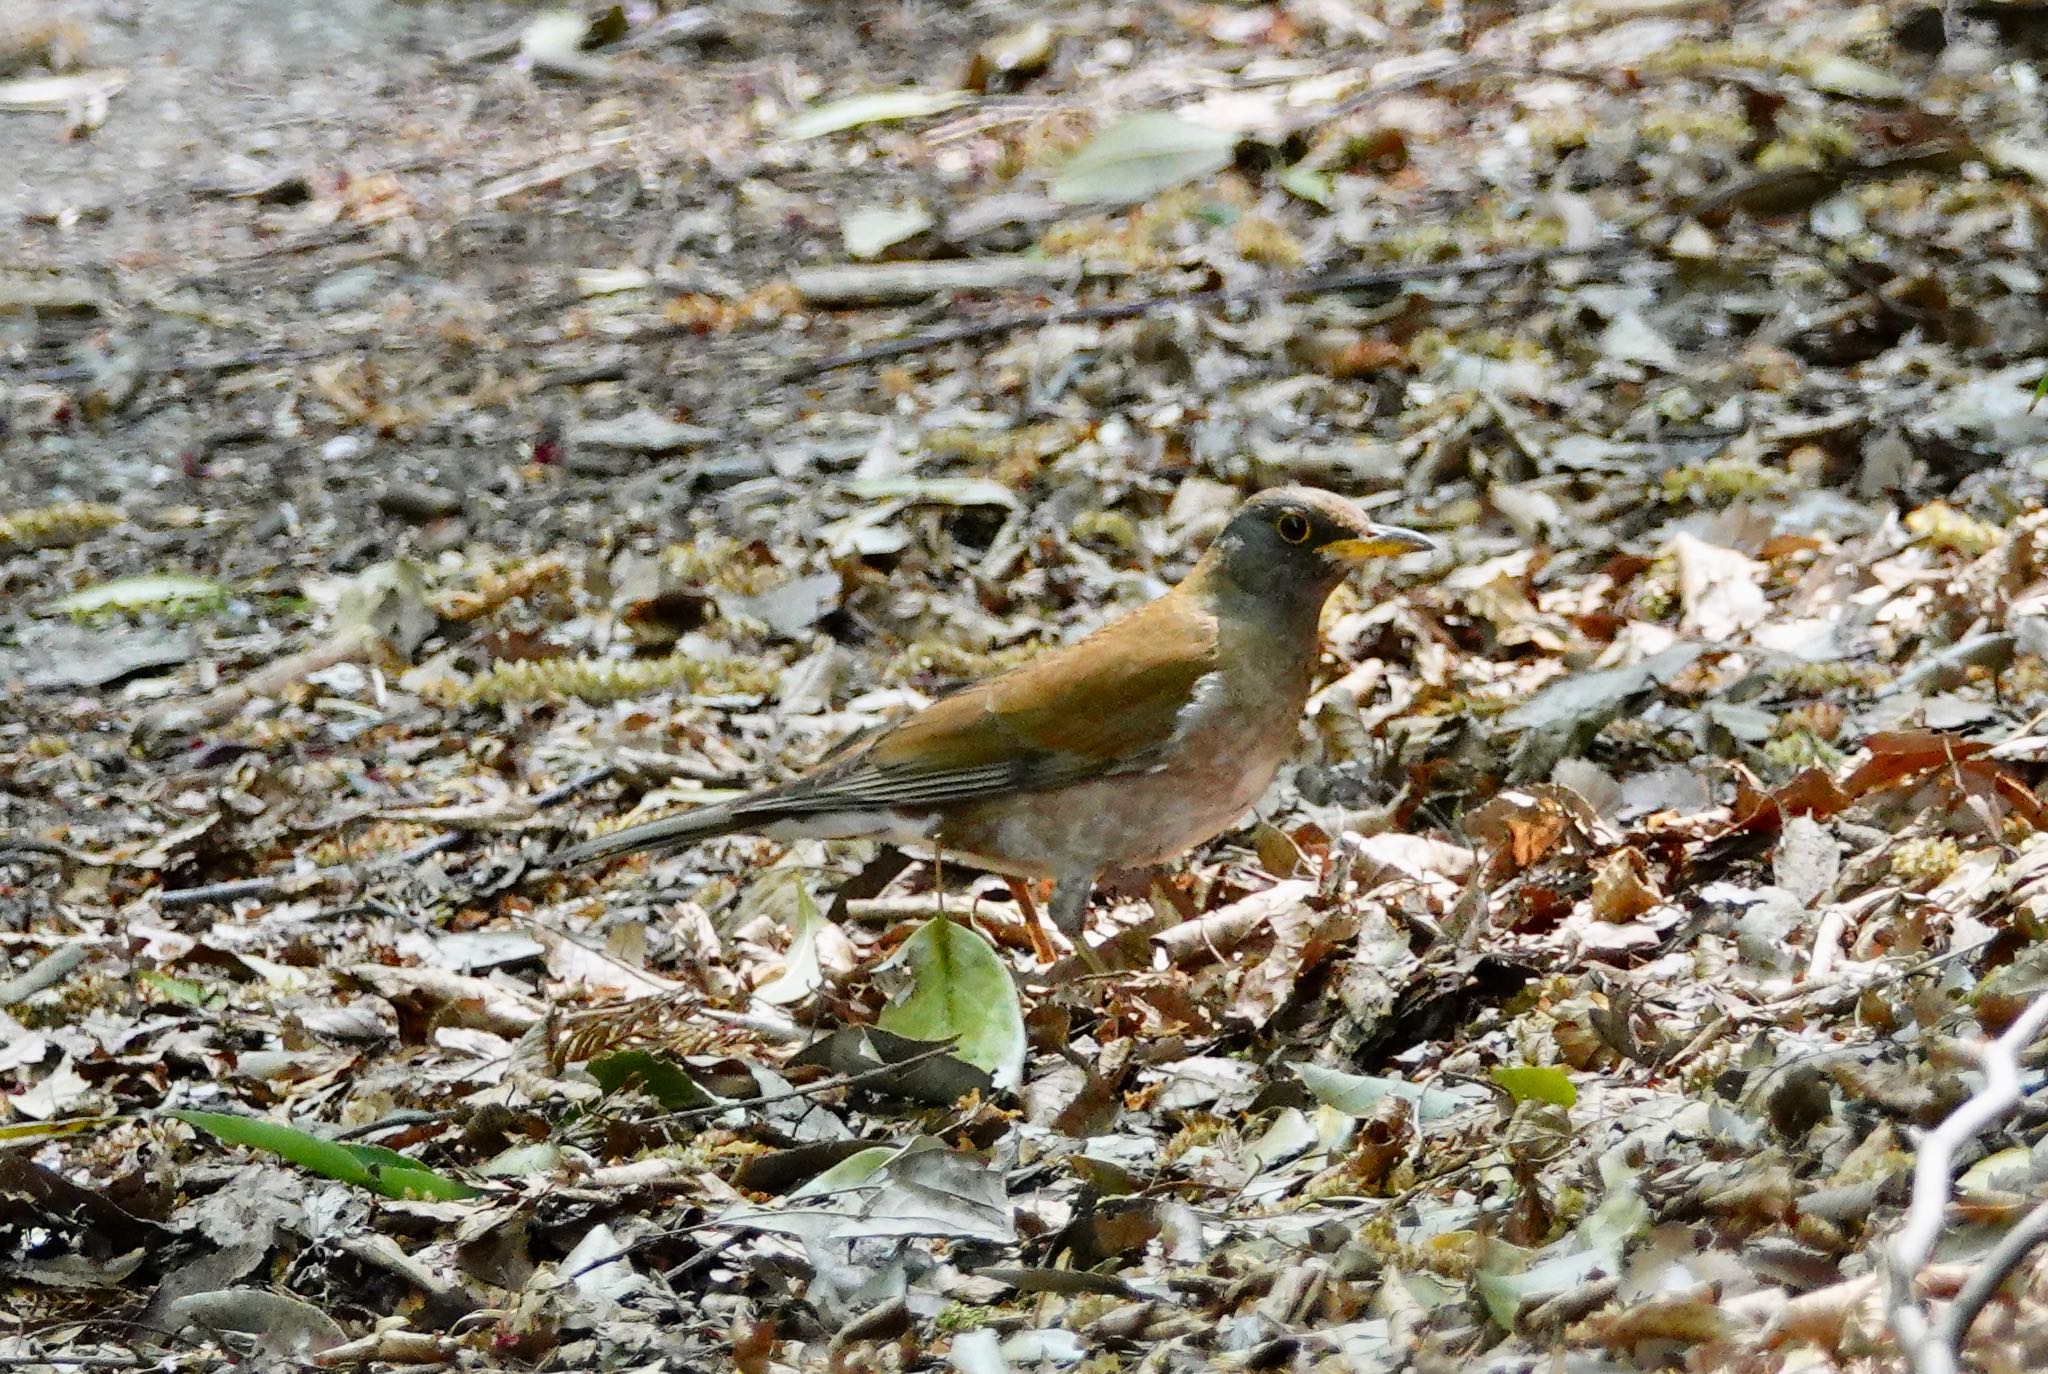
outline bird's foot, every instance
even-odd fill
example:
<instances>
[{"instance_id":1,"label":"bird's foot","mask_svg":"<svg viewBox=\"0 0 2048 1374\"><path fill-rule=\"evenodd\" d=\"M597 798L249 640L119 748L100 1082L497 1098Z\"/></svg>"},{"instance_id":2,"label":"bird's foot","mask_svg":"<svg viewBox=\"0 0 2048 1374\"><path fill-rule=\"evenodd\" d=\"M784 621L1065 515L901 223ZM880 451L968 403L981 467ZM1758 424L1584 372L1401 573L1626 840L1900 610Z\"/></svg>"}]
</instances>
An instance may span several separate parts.
<instances>
[{"instance_id":1,"label":"bird's foot","mask_svg":"<svg viewBox=\"0 0 2048 1374\"><path fill-rule=\"evenodd\" d=\"M1005 879L1010 892L1024 916L1026 927L1032 943L1035 958L1042 964L1052 964L1058 960L1058 952L1040 917L1028 884L1021 879Z\"/></svg>"},{"instance_id":2,"label":"bird's foot","mask_svg":"<svg viewBox=\"0 0 2048 1374\"><path fill-rule=\"evenodd\" d=\"M1096 874L1066 876L1055 883L1050 912L1052 922L1069 941L1076 955L1092 972L1099 974L1107 972L1107 966L1087 940L1085 932L1088 904L1092 894Z\"/></svg>"}]
</instances>

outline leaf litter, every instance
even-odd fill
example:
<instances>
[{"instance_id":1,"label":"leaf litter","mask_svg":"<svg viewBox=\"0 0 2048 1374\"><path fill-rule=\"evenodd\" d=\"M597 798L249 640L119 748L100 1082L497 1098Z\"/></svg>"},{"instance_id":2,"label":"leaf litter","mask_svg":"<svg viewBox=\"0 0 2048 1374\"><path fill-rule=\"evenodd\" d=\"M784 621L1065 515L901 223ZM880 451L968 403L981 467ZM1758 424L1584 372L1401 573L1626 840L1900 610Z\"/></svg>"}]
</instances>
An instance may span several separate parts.
<instances>
[{"instance_id":1,"label":"leaf litter","mask_svg":"<svg viewBox=\"0 0 2048 1374\"><path fill-rule=\"evenodd\" d=\"M368 1366L1427 1368L1928 1368L1888 1276L1923 1136L1990 1080L1981 1051L2043 996L2048 420L2041 407L2039 34L2022 6L1778 11L1060 5L1008 22L984 7L352 10L237 58L196 29L162 53L128 26L45 11L0 25L23 171L0 307L11 369L0 394L0 1138L1 1357L222 1367L249 1354ZM1111 976L1039 965L1003 886L861 844L774 846L749 836L568 875L546 861L567 840L790 774L857 732L1157 595L1244 491L1292 479L1334 484L1451 547L1339 593L1301 756L1248 824L1180 864L1104 884L1092 931ZM2025 1103L1965 1142L1933 1259L1903 1284L1976 1368L2039 1367L2048 1274L2019 1238L2042 1204L2041 1115ZM131 175L166 149L165 100L203 114L140 204ZM256 92L311 100L306 117L252 125Z\"/></svg>"}]
</instances>

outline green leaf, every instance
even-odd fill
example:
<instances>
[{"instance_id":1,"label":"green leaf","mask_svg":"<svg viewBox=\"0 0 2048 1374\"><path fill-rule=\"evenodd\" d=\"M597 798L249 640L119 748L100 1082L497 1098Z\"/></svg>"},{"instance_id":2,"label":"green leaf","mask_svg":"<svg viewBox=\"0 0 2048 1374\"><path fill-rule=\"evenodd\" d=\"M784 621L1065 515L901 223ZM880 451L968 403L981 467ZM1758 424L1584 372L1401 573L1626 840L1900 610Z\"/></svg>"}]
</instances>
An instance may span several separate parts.
<instances>
[{"instance_id":1,"label":"green leaf","mask_svg":"<svg viewBox=\"0 0 2048 1374\"><path fill-rule=\"evenodd\" d=\"M159 1000L196 1008L224 1002L225 998L216 990L212 990L199 983L165 974L154 970L142 970L137 973L136 981L144 992Z\"/></svg>"},{"instance_id":2,"label":"green leaf","mask_svg":"<svg viewBox=\"0 0 2048 1374\"><path fill-rule=\"evenodd\" d=\"M1472 1099L1454 1093L1428 1089L1397 1079L1348 1074L1307 1063L1297 1063L1292 1066L1313 1095L1327 1106L1354 1116L1368 1116L1381 1100L1388 1096L1405 1098L1415 1104L1419 1120L1427 1123L1474 1104Z\"/></svg>"},{"instance_id":3,"label":"green leaf","mask_svg":"<svg viewBox=\"0 0 2048 1374\"><path fill-rule=\"evenodd\" d=\"M977 932L940 916L927 922L905 942L897 958L909 967L913 981L906 999L883 1010L877 1022L883 1029L910 1038L935 1041L957 1038L957 1057L988 1071L997 1088L1012 1088L1020 1081L1026 1046L1024 1023L1014 981L988 941Z\"/></svg>"},{"instance_id":4,"label":"green leaf","mask_svg":"<svg viewBox=\"0 0 2048 1374\"><path fill-rule=\"evenodd\" d=\"M1579 1287L1596 1276L1620 1274L1628 1240L1647 1226L1650 1212L1632 1183L1614 1187L1596 1208L1565 1237L1535 1252L1497 1241L1490 1244L1474 1278L1478 1292L1496 1322L1505 1330L1514 1331L1514 1316L1525 1303L1545 1300Z\"/></svg>"},{"instance_id":5,"label":"green leaf","mask_svg":"<svg viewBox=\"0 0 2048 1374\"><path fill-rule=\"evenodd\" d=\"M193 1110L176 1110L167 1114L229 1143L273 1153L311 1172L393 1198L424 1198L432 1200L455 1200L479 1196L477 1189L432 1171L406 1156L381 1147L334 1142L282 1124L256 1118Z\"/></svg>"},{"instance_id":6,"label":"green leaf","mask_svg":"<svg viewBox=\"0 0 2048 1374\"><path fill-rule=\"evenodd\" d=\"M1124 205L1142 201L1161 191L1216 172L1231 163L1235 147L1234 136L1157 111L1133 115L1108 128L1075 153L1053 179L1050 189L1055 198L1067 204Z\"/></svg>"},{"instance_id":7,"label":"green leaf","mask_svg":"<svg viewBox=\"0 0 2048 1374\"><path fill-rule=\"evenodd\" d=\"M1628 1240L1648 1227L1650 1220L1649 1208L1634 1185L1630 1183L1612 1188L1593 1211L1575 1226L1572 1238L1580 1247L1606 1254L1617 1267Z\"/></svg>"},{"instance_id":8,"label":"green leaf","mask_svg":"<svg viewBox=\"0 0 2048 1374\"><path fill-rule=\"evenodd\" d=\"M933 91L916 88L903 88L856 95L798 111L782 128L784 138L804 140L867 125L916 119L951 110L969 102L973 98L965 91Z\"/></svg>"},{"instance_id":9,"label":"green leaf","mask_svg":"<svg viewBox=\"0 0 2048 1374\"><path fill-rule=\"evenodd\" d=\"M902 1153L901 1148L892 1146L874 1146L860 1151L835 1164L816 1175L789 1194L790 1200L824 1197L847 1191L867 1183L886 1164Z\"/></svg>"},{"instance_id":10,"label":"green leaf","mask_svg":"<svg viewBox=\"0 0 2048 1374\"><path fill-rule=\"evenodd\" d=\"M693 1081L681 1067L668 1058L644 1050L627 1050L590 1061L586 1068L608 1095L637 1085L667 1111L683 1111L717 1106L719 1100Z\"/></svg>"},{"instance_id":11,"label":"green leaf","mask_svg":"<svg viewBox=\"0 0 2048 1374\"><path fill-rule=\"evenodd\" d=\"M1610 1258L1594 1252L1575 1252L1551 1257L1514 1273L1492 1268L1481 1268L1474 1276L1476 1288L1489 1313L1502 1330L1515 1331L1515 1316L1524 1302L1531 1299L1544 1300L1581 1286L1595 1277L1614 1272Z\"/></svg>"},{"instance_id":12,"label":"green leaf","mask_svg":"<svg viewBox=\"0 0 2048 1374\"><path fill-rule=\"evenodd\" d=\"M187 612L209 611L225 604L229 589L219 581L194 575L163 573L118 578L81 589L58 600L51 608L57 613L84 617L104 612L129 612L174 609Z\"/></svg>"},{"instance_id":13,"label":"green leaf","mask_svg":"<svg viewBox=\"0 0 2048 1374\"><path fill-rule=\"evenodd\" d=\"M1328 174L1297 163L1281 171L1276 179L1280 187L1300 199L1325 209L1331 204L1333 193L1332 181Z\"/></svg>"},{"instance_id":14,"label":"green leaf","mask_svg":"<svg viewBox=\"0 0 2048 1374\"><path fill-rule=\"evenodd\" d=\"M1492 1069L1491 1080L1507 1091L1517 1103L1534 1100L1568 1108L1575 1104L1577 1096L1575 1086L1565 1071L1555 1066L1502 1066Z\"/></svg>"},{"instance_id":15,"label":"green leaf","mask_svg":"<svg viewBox=\"0 0 2048 1374\"><path fill-rule=\"evenodd\" d=\"M755 990L755 996L763 1002L779 1006L801 1002L822 986L824 980L817 949L817 939L827 923L813 899L801 870L792 870L795 899L795 926L782 973Z\"/></svg>"}]
</instances>

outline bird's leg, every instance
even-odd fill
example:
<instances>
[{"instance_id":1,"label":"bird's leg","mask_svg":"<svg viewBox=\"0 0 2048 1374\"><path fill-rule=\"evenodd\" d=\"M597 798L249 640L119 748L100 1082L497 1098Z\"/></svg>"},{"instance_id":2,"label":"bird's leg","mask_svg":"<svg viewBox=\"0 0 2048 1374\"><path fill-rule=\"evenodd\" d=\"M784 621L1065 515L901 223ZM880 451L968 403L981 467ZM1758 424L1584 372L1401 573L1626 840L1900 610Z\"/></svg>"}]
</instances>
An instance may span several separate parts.
<instances>
[{"instance_id":1,"label":"bird's leg","mask_svg":"<svg viewBox=\"0 0 2048 1374\"><path fill-rule=\"evenodd\" d=\"M1024 880L1005 877L1008 889L1023 915L1036 958L1040 963L1051 964L1057 960L1057 952L1045 930L1030 890L1030 884Z\"/></svg>"},{"instance_id":2,"label":"bird's leg","mask_svg":"<svg viewBox=\"0 0 2048 1374\"><path fill-rule=\"evenodd\" d=\"M1094 886L1094 875L1069 875L1057 878L1050 908L1050 917L1055 927L1070 940L1076 952L1093 971L1102 972L1105 968L1100 958L1084 937L1088 905Z\"/></svg>"}]
</instances>

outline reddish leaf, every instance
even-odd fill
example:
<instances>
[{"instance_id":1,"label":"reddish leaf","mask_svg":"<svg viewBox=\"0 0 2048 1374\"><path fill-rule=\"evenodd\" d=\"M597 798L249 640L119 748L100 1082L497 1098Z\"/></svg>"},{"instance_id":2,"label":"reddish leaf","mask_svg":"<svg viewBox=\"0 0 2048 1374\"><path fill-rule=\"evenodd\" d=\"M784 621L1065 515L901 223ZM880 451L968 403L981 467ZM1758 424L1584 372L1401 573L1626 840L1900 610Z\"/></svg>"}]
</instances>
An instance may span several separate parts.
<instances>
[{"instance_id":1,"label":"reddish leaf","mask_svg":"<svg viewBox=\"0 0 2048 1374\"><path fill-rule=\"evenodd\" d=\"M1842 788L1852 797L1860 797L1875 789L1892 785L1926 771L1983 753L1989 748L1987 744L1936 731L1881 732L1864 741L1872 757L1856 769L1844 783Z\"/></svg>"},{"instance_id":2,"label":"reddish leaf","mask_svg":"<svg viewBox=\"0 0 2048 1374\"><path fill-rule=\"evenodd\" d=\"M2009 766L1997 761L1975 757L1959 764L1960 771L1969 777L1981 779L1989 783L2003 802L2037 831L2048 827L2048 809Z\"/></svg>"},{"instance_id":3,"label":"reddish leaf","mask_svg":"<svg viewBox=\"0 0 2048 1374\"><path fill-rule=\"evenodd\" d=\"M1810 768L1803 771L1783 787L1770 791L1759 789L1747 778L1740 783L1734 805L1735 820L1725 835L1751 831L1775 831L1789 817L1802 815L1826 818L1847 809L1854 797L1837 785L1825 770Z\"/></svg>"}]
</instances>

